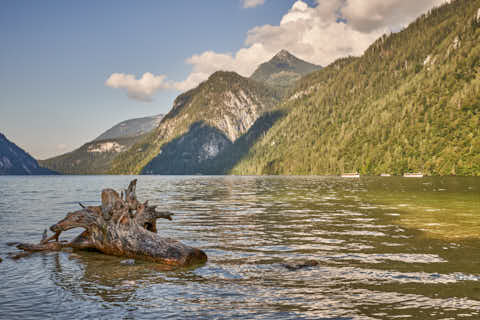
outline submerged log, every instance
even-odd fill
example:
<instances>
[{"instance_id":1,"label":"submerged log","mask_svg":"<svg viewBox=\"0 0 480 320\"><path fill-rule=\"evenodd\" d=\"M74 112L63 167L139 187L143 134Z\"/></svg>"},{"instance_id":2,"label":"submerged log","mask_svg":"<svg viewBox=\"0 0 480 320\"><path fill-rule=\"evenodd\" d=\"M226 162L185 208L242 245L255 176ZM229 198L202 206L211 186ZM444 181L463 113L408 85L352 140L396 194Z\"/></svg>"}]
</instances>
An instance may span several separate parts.
<instances>
[{"instance_id":1,"label":"submerged log","mask_svg":"<svg viewBox=\"0 0 480 320\"><path fill-rule=\"evenodd\" d=\"M136 179L130 182L130 186L120 196L114 189L103 189L101 196L101 206L86 206L79 204L83 209L68 213L64 219L51 226L50 230L55 233L48 238L46 229L41 240L38 244L20 244L16 247L28 252L47 251L58 251L66 248L81 249L95 249L106 254L136 259L142 259L169 265L186 266L201 263L207 261L207 256L202 250L185 245L178 241L170 238L165 238L158 235L156 226L157 218L172 220L172 214L168 212L161 212L156 210L156 206L149 206L147 201L143 203L139 202L136 196ZM70 242L59 241L59 236L63 232L75 228L84 228L83 232Z\"/></svg>"}]
</instances>

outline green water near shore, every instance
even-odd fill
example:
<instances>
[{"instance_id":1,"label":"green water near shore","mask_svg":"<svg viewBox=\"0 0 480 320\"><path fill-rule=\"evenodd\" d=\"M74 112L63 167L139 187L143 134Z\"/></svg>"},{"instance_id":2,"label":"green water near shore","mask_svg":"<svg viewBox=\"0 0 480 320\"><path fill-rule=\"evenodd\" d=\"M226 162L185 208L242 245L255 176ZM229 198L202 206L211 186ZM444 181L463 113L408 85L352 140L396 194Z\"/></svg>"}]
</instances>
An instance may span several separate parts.
<instances>
[{"instance_id":1,"label":"green water near shore","mask_svg":"<svg viewBox=\"0 0 480 320\"><path fill-rule=\"evenodd\" d=\"M365 199L378 204L385 209L395 211L392 216L397 217L394 221L403 226L420 230L425 232L426 236L447 239L480 239L480 188L478 178L456 177L428 177L419 179L413 178L385 177L381 179L375 178L366 178L369 185Z\"/></svg>"}]
</instances>

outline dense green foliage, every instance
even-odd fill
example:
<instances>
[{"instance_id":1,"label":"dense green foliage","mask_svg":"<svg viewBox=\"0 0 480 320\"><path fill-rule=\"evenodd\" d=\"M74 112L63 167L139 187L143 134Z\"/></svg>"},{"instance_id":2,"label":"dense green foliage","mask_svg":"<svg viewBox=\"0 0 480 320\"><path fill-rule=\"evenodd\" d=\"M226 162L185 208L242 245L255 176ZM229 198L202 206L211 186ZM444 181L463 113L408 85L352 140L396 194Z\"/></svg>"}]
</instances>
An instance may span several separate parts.
<instances>
[{"instance_id":1,"label":"dense green foliage","mask_svg":"<svg viewBox=\"0 0 480 320\"><path fill-rule=\"evenodd\" d=\"M197 132L199 127L193 124L201 124L210 128L209 132L216 137L225 136L232 142L247 130L248 121L254 122L262 113L274 107L279 98L274 90L256 81L245 78L233 72L216 72L206 81L202 83L197 87L177 97L171 110L162 120L159 127L125 153L121 154L114 160L111 172L123 174L127 173L136 174L141 172L152 173L171 174L173 169L175 173L182 168L191 173L204 165L199 165L198 151L191 150L195 144L199 149L203 143L207 143L204 138L211 135L206 135L199 140L189 131ZM195 143L182 140L182 136L191 139L195 139ZM166 147L166 152L162 155L162 147ZM173 160L176 164L170 164Z\"/></svg>"},{"instance_id":2,"label":"dense green foliage","mask_svg":"<svg viewBox=\"0 0 480 320\"><path fill-rule=\"evenodd\" d=\"M335 174L352 171L358 171L363 174L378 174L383 173L400 174L404 172L421 171L430 175L480 175L480 20L476 17L480 6L480 0L457 0L435 9L421 17L401 32L381 37L361 57L340 59L326 68L305 77L300 81L295 92L282 107L290 113L276 123L264 138L260 139L232 170L233 174Z\"/></svg>"}]
</instances>

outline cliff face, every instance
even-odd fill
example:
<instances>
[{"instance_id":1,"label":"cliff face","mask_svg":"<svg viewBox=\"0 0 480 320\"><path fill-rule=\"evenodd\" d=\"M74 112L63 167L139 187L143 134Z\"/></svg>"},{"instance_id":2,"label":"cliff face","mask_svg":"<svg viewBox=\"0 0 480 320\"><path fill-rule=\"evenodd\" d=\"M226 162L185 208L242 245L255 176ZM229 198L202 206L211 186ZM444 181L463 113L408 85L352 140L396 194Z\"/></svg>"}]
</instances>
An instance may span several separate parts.
<instances>
[{"instance_id":1,"label":"cliff face","mask_svg":"<svg viewBox=\"0 0 480 320\"><path fill-rule=\"evenodd\" d=\"M36 160L32 157L29 154L9 140L2 134L0 132L0 175L47 175L56 174L56 173L47 169L40 167Z\"/></svg>"},{"instance_id":2,"label":"cliff face","mask_svg":"<svg viewBox=\"0 0 480 320\"><path fill-rule=\"evenodd\" d=\"M195 173L203 167L206 161L211 159L235 141L249 129L264 112L269 110L279 101L273 90L260 83L243 77L233 72L217 72L196 88L181 95L175 100L172 110L168 113L154 132L115 161L113 172L118 173L187 174ZM184 171L176 166L174 172L169 162L183 163Z\"/></svg>"},{"instance_id":3,"label":"cliff face","mask_svg":"<svg viewBox=\"0 0 480 320\"><path fill-rule=\"evenodd\" d=\"M219 173L209 165L209 161L215 159L223 150L232 145L232 141L223 132L202 122L198 122L191 125L188 131L183 135L170 141L162 147L159 154L143 168L142 174L158 174L181 175L208 174L214 174Z\"/></svg>"}]
</instances>

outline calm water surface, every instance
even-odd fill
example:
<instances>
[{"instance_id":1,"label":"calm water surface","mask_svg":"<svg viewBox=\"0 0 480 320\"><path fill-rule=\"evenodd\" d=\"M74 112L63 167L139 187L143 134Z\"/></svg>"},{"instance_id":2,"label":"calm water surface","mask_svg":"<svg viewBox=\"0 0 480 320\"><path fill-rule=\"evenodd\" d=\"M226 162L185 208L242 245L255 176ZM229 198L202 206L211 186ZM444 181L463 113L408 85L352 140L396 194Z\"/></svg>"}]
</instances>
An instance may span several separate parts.
<instances>
[{"instance_id":1,"label":"calm water surface","mask_svg":"<svg viewBox=\"0 0 480 320\"><path fill-rule=\"evenodd\" d=\"M208 263L193 269L166 271L151 263L138 261L133 265L123 265L120 258L89 252L37 253L19 260L8 259L8 255L17 251L5 244L10 241L38 242L44 229L63 218L67 212L78 209L77 201L93 205L98 204L101 188L123 189L133 177L112 176L80 177L0 177L0 256L4 261L0 265L0 319L82 319L86 318L125 319L201 318L210 319L400 319L480 319L480 178L427 178L419 179L366 177L359 179L345 179L329 177L178 177L140 176L137 193L140 200L147 200L175 213L174 221L158 221L161 234L203 249L209 257ZM290 272L282 264L288 262L300 262L306 259L316 259L320 265ZM72 230L64 234L64 239L72 239L81 230Z\"/></svg>"}]
</instances>

